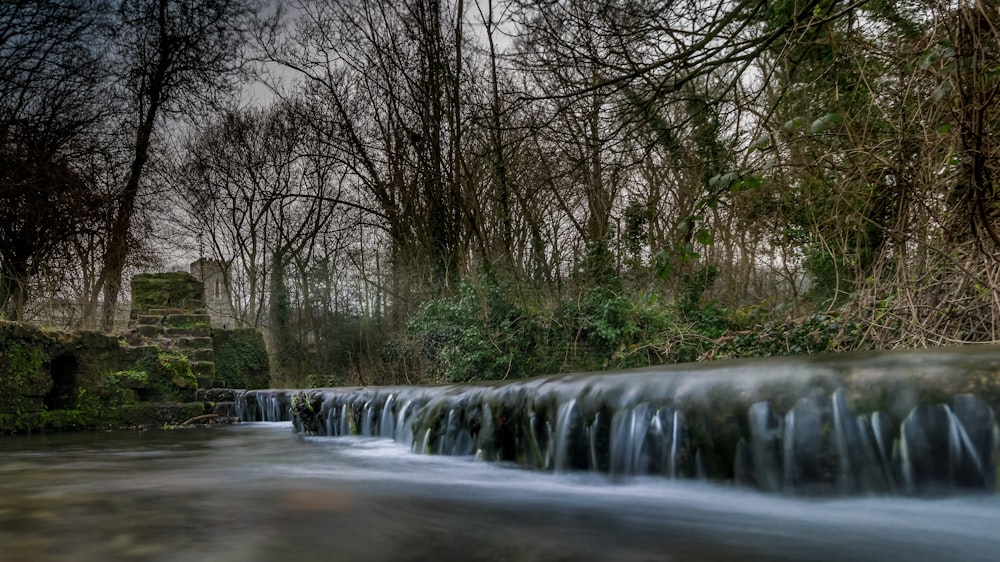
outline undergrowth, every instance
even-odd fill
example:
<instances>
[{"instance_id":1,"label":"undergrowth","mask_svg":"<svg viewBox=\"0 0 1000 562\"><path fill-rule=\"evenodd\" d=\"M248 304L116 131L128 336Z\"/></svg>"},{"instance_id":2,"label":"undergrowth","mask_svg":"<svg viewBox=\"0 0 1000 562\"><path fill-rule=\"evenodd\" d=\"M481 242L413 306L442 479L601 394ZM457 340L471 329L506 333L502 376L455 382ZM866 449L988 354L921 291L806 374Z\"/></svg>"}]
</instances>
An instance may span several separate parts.
<instances>
[{"instance_id":1,"label":"undergrowth","mask_svg":"<svg viewBox=\"0 0 1000 562\"><path fill-rule=\"evenodd\" d=\"M717 274L709 265L681 277L677 299L667 300L658 290L627 290L616 277L562 299L548 299L525 293L524 288L488 277L459 285L451 295L426 302L408 321L405 337L387 344L386 360L399 361L416 358L422 360L433 382L463 382L513 379L561 372L613 369L720 358L814 353L842 349L850 344L850 331L832 316L817 316L798 322L775 322L762 313L751 314L727 309L705 297Z\"/></svg>"}]
</instances>

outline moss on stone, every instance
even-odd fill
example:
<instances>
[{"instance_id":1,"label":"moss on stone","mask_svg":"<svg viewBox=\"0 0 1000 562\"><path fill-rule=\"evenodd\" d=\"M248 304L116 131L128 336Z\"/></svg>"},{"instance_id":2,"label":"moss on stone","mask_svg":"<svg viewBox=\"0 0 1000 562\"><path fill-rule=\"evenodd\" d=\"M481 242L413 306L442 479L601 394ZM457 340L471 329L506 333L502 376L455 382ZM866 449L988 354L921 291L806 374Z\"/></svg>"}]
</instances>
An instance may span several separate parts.
<instances>
[{"instance_id":1,"label":"moss on stone","mask_svg":"<svg viewBox=\"0 0 1000 562\"><path fill-rule=\"evenodd\" d=\"M7 415L0 420L0 432L10 431L20 423L18 419L22 416L30 413L42 411L44 407L43 397L52 389L52 378L43 366L50 360L50 355L46 350L53 342L39 331L33 331L16 324L0 323L0 412Z\"/></svg>"},{"instance_id":2,"label":"moss on stone","mask_svg":"<svg viewBox=\"0 0 1000 562\"><path fill-rule=\"evenodd\" d=\"M152 308L173 307L180 309L204 309L204 284L185 271L153 274L141 274L133 277L131 285L133 310L140 313L147 311Z\"/></svg>"},{"instance_id":3,"label":"moss on stone","mask_svg":"<svg viewBox=\"0 0 1000 562\"><path fill-rule=\"evenodd\" d=\"M204 414L204 404L195 401L199 387L209 388L216 383L215 350L222 349L224 384L257 389L268 386L268 360L261 333L252 329L225 331L217 342L205 311L203 284L185 272L137 276L133 281L134 294L133 319L137 328L149 328L148 335L138 331L124 337L93 332L70 332L41 329L17 323L0 321L0 434L6 433L157 424L169 420L174 422Z\"/></svg>"},{"instance_id":4,"label":"moss on stone","mask_svg":"<svg viewBox=\"0 0 1000 562\"><path fill-rule=\"evenodd\" d=\"M213 333L214 356L216 368L215 378L217 383L227 387L252 389L267 388L269 375L268 357L262 334L258 330L250 328L232 329L216 329Z\"/></svg>"}]
</instances>

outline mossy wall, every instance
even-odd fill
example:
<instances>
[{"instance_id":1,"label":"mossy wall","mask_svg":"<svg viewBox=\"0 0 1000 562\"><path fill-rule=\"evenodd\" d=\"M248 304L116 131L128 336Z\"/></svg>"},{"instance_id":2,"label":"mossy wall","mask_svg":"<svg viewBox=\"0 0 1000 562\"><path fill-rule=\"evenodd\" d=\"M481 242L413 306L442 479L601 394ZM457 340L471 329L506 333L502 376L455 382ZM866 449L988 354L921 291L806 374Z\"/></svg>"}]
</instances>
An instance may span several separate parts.
<instances>
[{"instance_id":1,"label":"mossy wall","mask_svg":"<svg viewBox=\"0 0 1000 562\"><path fill-rule=\"evenodd\" d=\"M0 416L15 414L38 412L43 410L45 396L52 390L53 380L43 367L50 355L46 350L50 342L40 334L34 334L14 324L0 324ZM0 428L5 418L0 417Z\"/></svg>"},{"instance_id":2,"label":"mossy wall","mask_svg":"<svg viewBox=\"0 0 1000 562\"><path fill-rule=\"evenodd\" d=\"M187 359L174 352L153 346L130 347L115 337L93 332L63 332L43 330L15 323L0 322L0 433L40 430L52 430L139 425L156 421L149 413L147 404L194 402L197 385Z\"/></svg>"},{"instance_id":3,"label":"mossy wall","mask_svg":"<svg viewBox=\"0 0 1000 562\"><path fill-rule=\"evenodd\" d=\"M269 367L267 351L261 331L251 328L246 328L225 330L215 328L213 332L213 341L216 370L216 383L222 387L252 389L268 388L269 380Z\"/></svg>"},{"instance_id":4,"label":"mossy wall","mask_svg":"<svg viewBox=\"0 0 1000 562\"><path fill-rule=\"evenodd\" d=\"M132 311L133 321L137 314L146 313L153 309L171 308L188 310L197 313L203 313L205 308L205 297L204 284L192 275L186 272L167 272L169 273L143 274L134 276L131 283L132 299Z\"/></svg>"},{"instance_id":5,"label":"mossy wall","mask_svg":"<svg viewBox=\"0 0 1000 562\"><path fill-rule=\"evenodd\" d=\"M65 332L40 329L17 323L0 322L0 434L14 432L153 425L178 423L206 413L206 404L197 400L199 388L220 387L259 388L268 386L268 363L262 335L254 329L213 330L204 311L204 285L188 273L144 274L133 278L132 332L121 338L96 332ZM216 352L220 358L220 374L216 376Z\"/></svg>"},{"instance_id":6,"label":"mossy wall","mask_svg":"<svg viewBox=\"0 0 1000 562\"><path fill-rule=\"evenodd\" d=\"M15 323L0 322L0 433L37 429L60 429L78 426L97 426L101 412L94 408L90 397L95 396L104 373L120 370L124 358L117 338L89 332L62 332L38 329Z\"/></svg>"}]
</instances>

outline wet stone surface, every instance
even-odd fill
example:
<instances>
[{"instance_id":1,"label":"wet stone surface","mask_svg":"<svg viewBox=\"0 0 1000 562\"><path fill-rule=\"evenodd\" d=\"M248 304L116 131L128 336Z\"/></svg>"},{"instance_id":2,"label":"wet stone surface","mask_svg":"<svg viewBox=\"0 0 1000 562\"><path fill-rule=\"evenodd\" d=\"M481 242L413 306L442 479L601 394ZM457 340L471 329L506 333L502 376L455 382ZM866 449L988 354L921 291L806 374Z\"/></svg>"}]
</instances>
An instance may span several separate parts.
<instances>
[{"instance_id":1,"label":"wet stone surface","mask_svg":"<svg viewBox=\"0 0 1000 562\"><path fill-rule=\"evenodd\" d=\"M970 376L1000 362L1000 348L984 347L859 354L845 354L668 366L609 373L560 375L488 385L409 386L250 391L236 395L236 410L247 421L291 421L305 435L389 437L419 454L468 456L548 471L593 471L623 478L643 475L733 483L769 492L814 496L889 494L924 495L995 491L999 434L991 389L977 382L979 394L968 392ZM876 401L864 396L864 388L890 388L893 392Z\"/></svg>"}]
</instances>

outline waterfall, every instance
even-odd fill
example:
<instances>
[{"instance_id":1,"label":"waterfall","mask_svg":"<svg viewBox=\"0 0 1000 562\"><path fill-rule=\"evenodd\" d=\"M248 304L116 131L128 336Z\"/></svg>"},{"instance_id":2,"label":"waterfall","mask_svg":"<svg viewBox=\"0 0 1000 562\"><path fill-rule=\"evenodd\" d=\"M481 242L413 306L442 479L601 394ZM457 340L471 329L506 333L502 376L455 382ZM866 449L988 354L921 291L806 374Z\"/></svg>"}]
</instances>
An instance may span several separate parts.
<instances>
[{"instance_id":1,"label":"waterfall","mask_svg":"<svg viewBox=\"0 0 1000 562\"><path fill-rule=\"evenodd\" d=\"M623 372L551 376L496 385L468 385L331 388L307 390L310 402L321 405L315 412L294 409L293 421L299 429L315 428L318 433L392 438L421 454L466 455L487 461L505 461L540 470L605 472L617 478L652 474L668 478L704 478L790 494L923 494L955 489L994 490L999 430L993 408L985 400L969 393L941 394L942 384L961 389L965 366L953 367L950 356L908 353L804 361L792 359L644 369ZM268 421L288 419L288 397L297 391L250 391L237 402L241 418ZM888 385L899 392L873 392Z\"/></svg>"},{"instance_id":2,"label":"waterfall","mask_svg":"<svg viewBox=\"0 0 1000 562\"><path fill-rule=\"evenodd\" d=\"M279 422L292 420L291 409L292 397L296 391L278 390L254 390L252 391L237 391L235 398L236 415L242 421Z\"/></svg>"}]
</instances>

